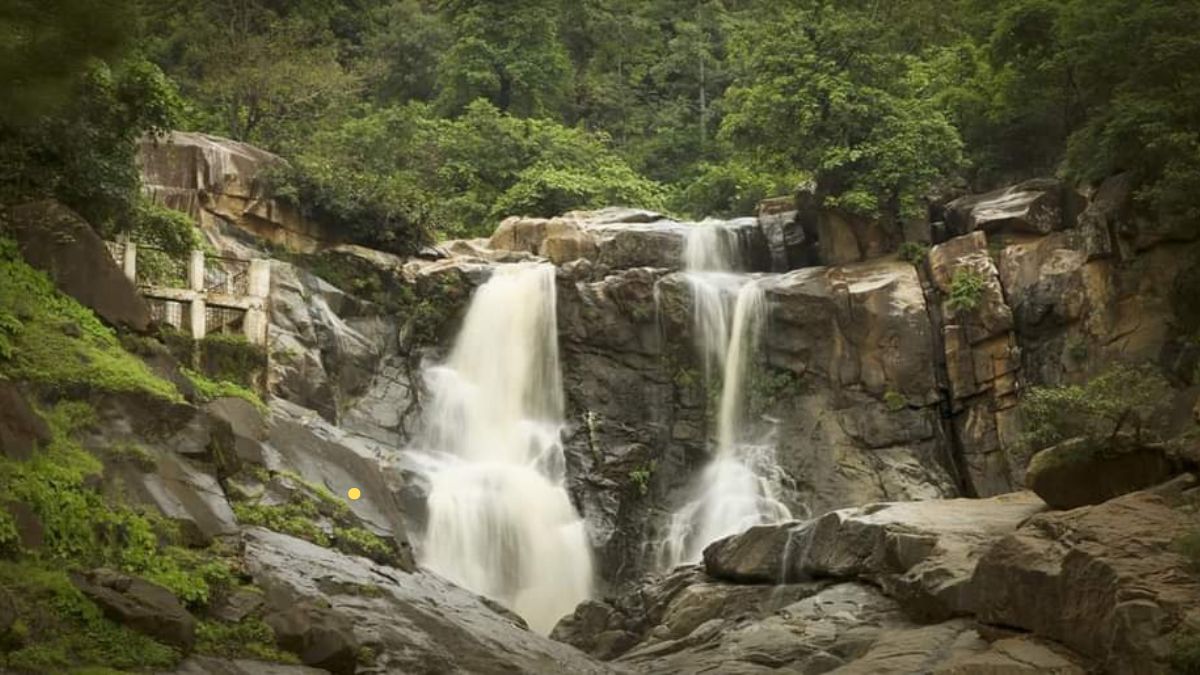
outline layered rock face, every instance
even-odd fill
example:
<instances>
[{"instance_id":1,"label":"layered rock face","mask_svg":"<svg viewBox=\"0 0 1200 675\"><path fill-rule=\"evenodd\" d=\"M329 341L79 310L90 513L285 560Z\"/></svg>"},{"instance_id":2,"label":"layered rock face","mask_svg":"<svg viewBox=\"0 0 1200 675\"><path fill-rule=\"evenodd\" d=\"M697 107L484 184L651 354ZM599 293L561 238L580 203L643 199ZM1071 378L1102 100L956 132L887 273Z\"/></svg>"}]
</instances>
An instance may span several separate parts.
<instances>
[{"instance_id":1,"label":"layered rock face","mask_svg":"<svg viewBox=\"0 0 1200 675\"><path fill-rule=\"evenodd\" d=\"M639 672L767 672L782 668L804 672L1059 673L1107 672L1126 673L1167 672L1175 633L1195 624L1200 578L1187 572L1187 559L1171 550L1170 543L1194 525L1192 511L1199 494L1195 477L1188 475L1153 491L1134 493L1099 505L1052 513L1033 494L1019 493L989 499L886 503L833 512L810 522L757 527L708 547L703 568L682 568L615 599L586 603L559 624L553 636Z\"/></svg>"}]
</instances>

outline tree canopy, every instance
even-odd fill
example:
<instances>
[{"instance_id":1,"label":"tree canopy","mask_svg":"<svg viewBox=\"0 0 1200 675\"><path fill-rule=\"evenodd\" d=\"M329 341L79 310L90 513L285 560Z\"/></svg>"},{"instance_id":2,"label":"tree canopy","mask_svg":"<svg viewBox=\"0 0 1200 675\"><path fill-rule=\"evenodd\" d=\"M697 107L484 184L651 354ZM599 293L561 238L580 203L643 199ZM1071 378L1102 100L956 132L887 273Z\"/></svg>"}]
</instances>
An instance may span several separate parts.
<instances>
[{"instance_id":1,"label":"tree canopy","mask_svg":"<svg viewBox=\"0 0 1200 675\"><path fill-rule=\"evenodd\" d=\"M1136 177L1139 205L1150 216L1192 226L1200 212L1200 75L1192 66L1200 56L1200 6L1189 0L897 0L800 0L784 3L765 0L294 0L123 0L107 3L13 0L0 9L0 82L11 92L0 104L3 199L49 192L77 205L96 204L98 218L111 220L134 204L130 146L139 135L174 125L256 143L291 160L292 169L274 180L282 193L367 242L406 250L428 236L485 235L502 215L550 213L611 202L667 209L681 216L748 214L759 199L811 183L826 205L892 222L921 213L929 196L952 184L982 191L1016 179L1051 174L1088 184L1122 171ZM80 172L102 177L92 188L79 185Z\"/></svg>"}]
</instances>

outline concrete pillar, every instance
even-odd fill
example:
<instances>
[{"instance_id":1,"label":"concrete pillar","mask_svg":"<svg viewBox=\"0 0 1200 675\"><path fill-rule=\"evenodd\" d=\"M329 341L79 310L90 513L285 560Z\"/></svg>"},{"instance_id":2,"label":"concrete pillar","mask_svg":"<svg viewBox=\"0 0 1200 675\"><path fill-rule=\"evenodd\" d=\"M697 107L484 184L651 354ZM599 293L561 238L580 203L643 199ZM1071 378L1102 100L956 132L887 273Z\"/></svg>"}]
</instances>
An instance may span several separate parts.
<instances>
[{"instance_id":1,"label":"concrete pillar","mask_svg":"<svg viewBox=\"0 0 1200 675\"><path fill-rule=\"evenodd\" d=\"M206 334L206 304L203 298L197 297L191 301L190 310L190 315L191 331L193 339L198 340L203 339Z\"/></svg>"},{"instance_id":2,"label":"concrete pillar","mask_svg":"<svg viewBox=\"0 0 1200 675\"><path fill-rule=\"evenodd\" d=\"M252 344L260 346L265 346L267 342L267 332L268 324L265 310L257 308L248 309L243 319L243 328L244 334L248 341Z\"/></svg>"},{"instance_id":3,"label":"concrete pillar","mask_svg":"<svg viewBox=\"0 0 1200 675\"><path fill-rule=\"evenodd\" d=\"M137 246L134 242L126 240L123 243L123 251L122 260L124 273L128 280L136 284L136 268Z\"/></svg>"},{"instance_id":4,"label":"concrete pillar","mask_svg":"<svg viewBox=\"0 0 1200 675\"><path fill-rule=\"evenodd\" d=\"M189 259L188 274L189 289L195 291L203 291L205 278L205 261L203 251L199 250L193 250Z\"/></svg>"},{"instance_id":5,"label":"concrete pillar","mask_svg":"<svg viewBox=\"0 0 1200 675\"><path fill-rule=\"evenodd\" d=\"M265 298L269 295L270 289L270 261L262 259L255 259L250 261L248 273L247 295L260 298Z\"/></svg>"}]
</instances>

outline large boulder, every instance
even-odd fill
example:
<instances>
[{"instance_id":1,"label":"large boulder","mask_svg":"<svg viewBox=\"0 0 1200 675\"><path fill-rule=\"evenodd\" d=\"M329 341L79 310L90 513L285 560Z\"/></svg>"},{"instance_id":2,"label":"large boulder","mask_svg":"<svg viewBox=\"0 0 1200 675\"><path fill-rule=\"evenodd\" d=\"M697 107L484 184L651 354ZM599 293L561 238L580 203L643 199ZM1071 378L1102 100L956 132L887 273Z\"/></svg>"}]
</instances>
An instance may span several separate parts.
<instances>
[{"instance_id":1,"label":"large boulder","mask_svg":"<svg viewBox=\"0 0 1200 675\"><path fill-rule=\"evenodd\" d=\"M186 659L170 672L159 673L159 675L322 675L328 671L307 666L275 663L243 659L224 659L215 657L195 655Z\"/></svg>"},{"instance_id":2,"label":"large boulder","mask_svg":"<svg viewBox=\"0 0 1200 675\"><path fill-rule=\"evenodd\" d=\"M345 616L312 602L302 601L266 615L264 620L274 633L280 647L297 655L304 664L320 668L336 675L352 675L356 671L358 646L349 619Z\"/></svg>"},{"instance_id":3,"label":"large boulder","mask_svg":"<svg viewBox=\"0 0 1200 675\"><path fill-rule=\"evenodd\" d=\"M245 564L256 585L265 588L269 612L284 612L302 603L325 607L340 627L348 626L356 642L375 652L375 666L380 672L531 673L566 672L596 675L612 671L574 649L530 632L510 614L497 611L493 604L427 572L404 572L320 547L292 537L259 528L245 530Z\"/></svg>"},{"instance_id":4,"label":"large boulder","mask_svg":"<svg viewBox=\"0 0 1200 675\"><path fill-rule=\"evenodd\" d=\"M92 310L107 323L142 331L147 328L150 318L148 309L137 289L116 263L106 244L82 218L68 208L56 202L44 201L16 207L10 210L8 226L25 259L30 265L47 273L53 280L58 289Z\"/></svg>"},{"instance_id":5,"label":"large boulder","mask_svg":"<svg viewBox=\"0 0 1200 675\"><path fill-rule=\"evenodd\" d=\"M878 504L832 512L806 523L757 527L713 544L705 551L705 565L709 575L737 582L782 582L813 577L863 579L880 586L886 594L898 600L909 615L925 620L940 620L973 612L973 590L971 582L977 560L995 540L1015 530L1021 522L1046 508L1039 498L1027 492L984 499L960 499Z\"/></svg>"},{"instance_id":6,"label":"large boulder","mask_svg":"<svg viewBox=\"0 0 1200 675\"><path fill-rule=\"evenodd\" d=\"M1083 207L1083 198L1069 187L1053 179L1034 179L983 194L965 196L946 204L947 221L955 234L964 234L979 230L987 232L1008 231L1043 235L1070 225Z\"/></svg>"},{"instance_id":7,"label":"large boulder","mask_svg":"<svg viewBox=\"0 0 1200 675\"><path fill-rule=\"evenodd\" d=\"M36 446L46 443L51 439L51 432L45 421L31 407L18 387L8 382L0 382L0 454L10 459L26 459L31 455Z\"/></svg>"},{"instance_id":8,"label":"large boulder","mask_svg":"<svg viewBox=\"0 0 1200 675\"><path fill-rule=\"evenodd\" d=\"M1189 477L1156 493L1138 492L1085 508L1036 515L990 548L979 560L973 580L976 613L981 621L1018 628L1058 641L1095 660L1104 672L1125 673L1167 672L1165 661L1172 648L1172 635L1179 627L1197 622L1196 608L1200 606L1200 578L1185 571L1185 559L1173 550L1172 543L1195 527L1193 517L1176 506L1195 490L1195 478Z\"/></svg>"},{"instance_id":9,"label":"large boulder","mask_svg":"<svg viewBox=\"0 0 1200 675\"><path fill-rule=\"evenodd\" d=\"M170 591L163 587L138 577L101 568L71 575L72 583L100 607L104 614L114 621L178 648L185 653L189 652L195 643L195 620Z\"/></svg>"},{"instance_id":10,"label":"large boulder","mask_svg":"<svg viewBox=\"0 0 1200 675\"><path fill-rule=\"evenodd\" d=\"M295 251L309 252L337 242L337 237L327 229L303 217L299 210L272 197L267 193L262 179L266 172L284 165L284 160L262 149L226 138L194 132L172 131L164 136L143 138L139 145L139 161L144 186L153 200L191 216L216 244L224 243L220 233L227 225L262 239Z\"/></svg>"},{"instance_id":11,"label":"large boulder","mask_svg":"<svg viewBox=\"0 0 1200 675\"><path fill-rule=\"evenodd\" d=\"M1045 449L1033 456L1027 470L1025 485L1055 509L1069 509L1100 503L1112 498L1162 483L1173 475L1173 464L1164 447L1156 445L1140 445L1084 438L1076 438Z\"/></svg>"}]
</instances>

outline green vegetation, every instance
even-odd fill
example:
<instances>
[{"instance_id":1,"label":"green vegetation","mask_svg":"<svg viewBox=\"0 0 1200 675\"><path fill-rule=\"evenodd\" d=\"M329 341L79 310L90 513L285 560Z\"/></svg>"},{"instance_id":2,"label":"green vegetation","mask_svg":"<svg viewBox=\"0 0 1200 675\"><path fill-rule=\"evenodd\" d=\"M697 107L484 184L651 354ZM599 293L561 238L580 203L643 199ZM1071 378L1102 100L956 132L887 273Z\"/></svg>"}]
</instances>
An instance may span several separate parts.
<instances>
[{"instance_id":1,"label":"green vegetation","mask_svg":"<svg viewBox=\"0 0 1200 675\"><path fill-rule=\"evenodd\" d=\"M265 348L252 344L243 334L228 334L214 333L206 336L199 342L199 348L201 367L206 375L213 379L235 384L245 388L253 388L262 371L268 364Z\"/></svg>"},{"instance_id":2,"label":"green vegetation","mask_svg":"<svg viewBox=\"0 0 1200 675\"><path fill-rule=\"evenodd\" d=\"M961 267L953 273L948 302L948 306L955 311L963 311L967 312L975 310L980 304L987 279L979 272L969 267Z\"/></svg>"},{"instance_id":3,"label":"green vegetation","mask_svg":"<svg viewBox=\"0 0 1200 675\"><path fill-rule=\"evenodd\" d=\"M25 264L11 241L0 238L0 317L5 317L2 343L7 345L8 357L0 361L0 378L29 381L46 389L63 393L92 391L133 392L172 402L183 400L174 385L154 375L144 363L123 349L112 330L102 325L95 315L72 299L58 292L48 277Z\"/></svg>"},{"instance_id":4,"label":"green vegetation","mask_svg":"<svg viewBox=\"0 0 1200 675\"><path fill-rule=\"evenodd\" d=\"M753 417L759 416L766 412L779 401L803 392L801 380L792 371L757 363L747 375L747 413Z\"/></svg>"},{"instance_id":5,"label":"green vegetation","mask_svg":"<svg viewBox=\"0 0 1200 675\"><path fill-rule=\"evenodd\" d=\"M906 408L908 404L907 398L903 394L889 388L884 394L884 403L887 409L891 412L898 412Z\"/></svg>"},{"instance_id":6,"label":"green vegetation","mask_svg":"<svg viewBox=\"0 0 1200 675\"><path fill-rule=\"evenodd\" d=\"M1196 529L1178 538L1173 544L1173 550L1185 557L1190 570L1196 573L1200 573L1200 529Z\"/></svg>"},{"instance_id":7,"label":"green vegetation","mask_svg":"<svg viewBox=\"0 0 1200 675\"><path fill-rule=\"evenodd\" d=\"M1169 654L1167 659L1172 668L1172 672L1181 675L1200 675L1200 634L1193 629L1182 629L1176 633L1172 642L1172 650Z\"/></svg>"},{"instance_id":8,"label":"green vegetation","mask_svg":"<svg viewBox=\"0 0 1200 675\"><path fill-rule=\"evenodd\" d=\"M1162 440L1166 430L1162 415L1170 403L1170 385L1154 366L1119 364L1080 385L1067 385L1030 388L1022 397L1021 410L1025 420L1026 442L1035 449L1044 448L1069 439L1082 437L1093 442L1089 445L1110 445L1123 433L1130 434L1138 441Z\"/></svg>"},{"instance_id":9,"label":"green vegetation","mask_svg":"<svg viewBox=\"0 0 1200 675\"><path fill-rule=\"evenodd\" d=\"M256 392L234 383L226 381L215 381L195 371L181 367L181 371L195 389L197 398L202 402L206 402L225 397L234 397L241 398L253 404L261 411L265 412L268 408Z\"/></svg>"},{"instance_id":10,"label":"green vegetation","mask_svg":"<svg viewBox=\"0 0 1200 675\"><path fill-rule=\"evenodd\" d=\"M1132 173L1139 209L1166 225L1194 228L1200 213L1200 139L1195 132L1200 90L1189 67L1200 58L1200 7L1189 0L1053 0L846 2L555 0L486 3L395 0L204 3L181 4L168 0L115 0L100 7L76 0L20 4L1 18L0 82L22 94L0 104L0 203L54 195L104 230L135 229L141 217L132 154L136 137L174 126L225 135L264 146L292 161L274 180L277 190L360 243L406 253L433 236L482 235L507 213L542 215L609 202L670 209L686 214L747 214L759 198L809 186L822 203L894 224L925 210L925 197L957 181L979 191L1019 177L1056 173L1070 180L1096 182L1121 170Z\"/></svg>"},{"instance_id":11,"label":"green vegetation","mask_svg":"<svg viewBox=\"0 0 1200 675\"><path fill-rule=\"evenodd\" d=\"M107 620L98 608L71 584L66 571L54 563L33 561L24 562L0 561L0 588L14 604L16 620L6 633L0 637L0 649L6 667L19 671L60 672L83 665L101 665L119 669L169 668L181 658L176 650Z\"/></svg>"},{"instance_id":12,"label":"green vegetation","mask_svg":"<svg viewBox=\"0 0 1200 675\"><path fill-rule=\"evenodd\" d=\"M277 472L273 478L270 473L259 468L248 475L265 484L275 480L291 484L291 491L287 502L282 504L265 504L243 500L233 503L234 514L241 524L260 526L309 541L320 546L335 548L349 554L363 556L384 564L395 564L398 559L398 550L394 543L375 534L358 525L347 504L324 487L308 481L291 472Z\"/></svg>"},{"instance_id":13,"label":"green vegetation","mask_svg":"<svg viewBox=\"0 0 1200 675\"><path fill-rule=\"evenodd\" d=\"M284 663L299 663L297 656L276 648L274 631L259 618L249 617L237 623L227 623L213 620L199 622L197 626L197 641L195 649L197 653L232 659L250 659Z\"/></svg>"},{"instance_id":14,"label":"green vegetation","mask_svg":"<svg viewBox=\"0 0 1200 675\"><path fill-rule=\"evenodd\" d=\"M654 459L648 463L644 464L629 472L629 477L639 494L643 496L647 495L649 491L650 482L657 467L657 463Z\"/></svg>"},{"instance_id":15,"label":"green vegetation","mask_svg":"<svg viewBox=\"0 0 1200 675\"><path fill-rule=\"evenodd\" d=\"M900 259L904 260L915 266L920 267L927 259L930 247L926 244L918 242L903 242L899 248L899 255Z\"/></svg>"}]
</instances>

